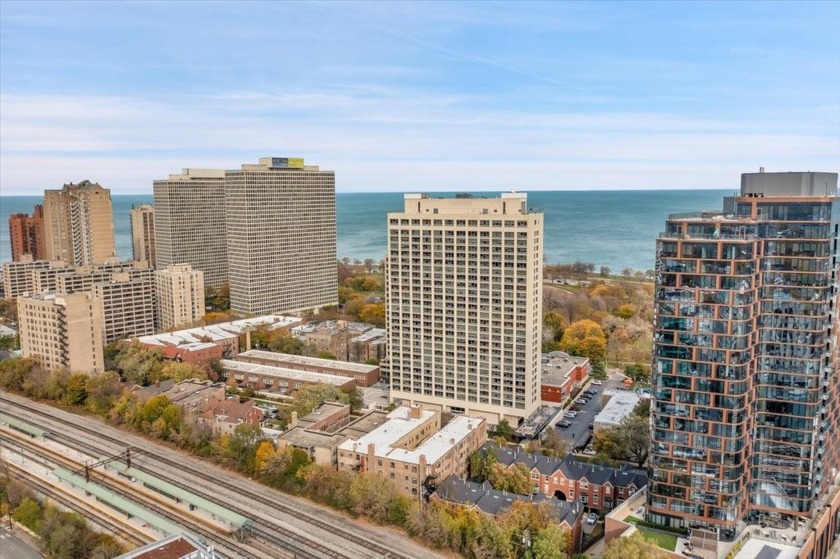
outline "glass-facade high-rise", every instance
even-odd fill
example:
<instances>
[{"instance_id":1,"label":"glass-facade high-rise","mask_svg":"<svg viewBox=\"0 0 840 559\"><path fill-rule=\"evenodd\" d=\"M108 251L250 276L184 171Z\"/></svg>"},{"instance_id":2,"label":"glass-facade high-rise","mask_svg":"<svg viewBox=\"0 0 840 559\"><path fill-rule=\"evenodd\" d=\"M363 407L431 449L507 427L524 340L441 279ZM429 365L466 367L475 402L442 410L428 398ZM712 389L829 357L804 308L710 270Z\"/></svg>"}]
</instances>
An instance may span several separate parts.
<instances>
[{"instance_id":1,"label":"glass-facade high-rise","mask_svg":"<svg viewBox=\"0 0 840 559\"><path fill-rule=\"evenodd\" d=\"M740 194L724 200L724 211L671 215L657 243L657 268L653 382L651 464L653 471L649 492L648 520L665 526L714 528L723 540L732 540L749 524L771 520L777 525L796 525L794 519L810 517L838 473L838 439L837 318L838 217L837 173L762 173L742 174Z\"/></svg>"}]
</instances>

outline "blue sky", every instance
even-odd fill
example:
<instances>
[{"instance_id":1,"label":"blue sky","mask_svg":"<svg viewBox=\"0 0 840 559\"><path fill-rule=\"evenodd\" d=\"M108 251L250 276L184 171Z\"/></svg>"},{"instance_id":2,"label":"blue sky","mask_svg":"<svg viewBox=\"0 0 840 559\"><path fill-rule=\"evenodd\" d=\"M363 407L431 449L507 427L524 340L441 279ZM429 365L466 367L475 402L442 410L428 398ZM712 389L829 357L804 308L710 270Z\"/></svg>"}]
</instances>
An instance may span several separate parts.
<instances>
[{"instance_id":1,"label":"blue sky","mask_svg":"<svg viewBox=\"0 0 840 559\"><path fill-rule=\"evenodd\" d=\"M840 165L840 1L784 2L700 2L379 3L321 2L232 3L24 2L5 0L0 5L0 191L4 194L30 194L89 177L119 193L149 193L152 181L189 166L234 168L263 156L298 156L335 172L339 191L550 190L737 187L740 173L759 169L839 171Z\"/></svg>"}]
</instances>

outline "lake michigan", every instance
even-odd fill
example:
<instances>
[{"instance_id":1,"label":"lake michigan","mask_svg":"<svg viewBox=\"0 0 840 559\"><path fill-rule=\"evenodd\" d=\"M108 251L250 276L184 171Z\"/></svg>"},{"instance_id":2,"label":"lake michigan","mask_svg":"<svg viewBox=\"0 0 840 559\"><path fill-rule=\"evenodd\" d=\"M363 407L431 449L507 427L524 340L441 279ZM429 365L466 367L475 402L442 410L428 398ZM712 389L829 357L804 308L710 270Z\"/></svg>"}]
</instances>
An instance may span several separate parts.
<instances>
[{"instance_id":1,"label":"lake michigan","mask_svg":"<svg viewBox=\"0 0 840 559\"><path fill-rule=\"evenodd\" d=\"M615 274L626 267L644 271L654 267L655 242L668 214L721 209L723 196L733 194L731 190L664 190L660 191L541 191L528 193L528 205L532 210L544 213L544 247L546 263L584 261L609 266ZM386 252L387 213L403 210L403 193L340 193L336 195L337 213L338 256L354 259L382 259ZM153 202L152 195L113 195L113 202L116 252L121 259L130 259L132 254L129 211L133 205ZM0 261L10 261L8 218L11 213L31 213L33 206L43 199L38 196L0 197ZM470 193L474 196L499 196L489 193ZM432 193L432 196L451 196L455 194Z\"/></svg>"}]
</instances>

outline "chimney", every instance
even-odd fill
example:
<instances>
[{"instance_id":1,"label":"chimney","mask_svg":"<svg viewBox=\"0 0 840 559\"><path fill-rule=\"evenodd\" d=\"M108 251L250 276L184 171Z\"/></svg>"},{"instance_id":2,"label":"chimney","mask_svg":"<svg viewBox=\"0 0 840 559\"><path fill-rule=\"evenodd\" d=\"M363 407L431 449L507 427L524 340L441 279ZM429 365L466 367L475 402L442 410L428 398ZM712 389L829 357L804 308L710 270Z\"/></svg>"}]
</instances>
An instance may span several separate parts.
<instances>
[{"instance_id":1,"label":"chimney","mask_svg":"<svg viewBox=\"0 0 840 559\"><path fill-rule=\"evenodd\" d=\"M292 411L291 416L289 427L290 429L295 427L297 426L299 422L298 415L297 411Z\"/></svg>"},{"instance_id":2,"label":"chimney","mask_svg":"<svg viewBox=\"0 0 840 559\"><path fill-rule=\"evenodd\" d=\"M759 170L759 173L765 173L765 167L761 166Z\"/></svg>"},{"instance_id":3,"label":"chimney","mask_svg":"<svg viewBox=\"0 0 840 559\"><path fill-rule=\"evenodd\" d=\"M250 329L246 329L245 332L245 351L247 351L251 349L251 334Z\"/></svg>"},{"instance_id":4,"label":"chimney","mask_svg":"<svg viewBox=\"0 0 840 559\"><path fill-rule=\"evenodd\" d=\"M412 404L410 410L410 418L413 419L420 419L422 414L422 409L420 405L418 404Z\"/></svg>"}]
</instances>

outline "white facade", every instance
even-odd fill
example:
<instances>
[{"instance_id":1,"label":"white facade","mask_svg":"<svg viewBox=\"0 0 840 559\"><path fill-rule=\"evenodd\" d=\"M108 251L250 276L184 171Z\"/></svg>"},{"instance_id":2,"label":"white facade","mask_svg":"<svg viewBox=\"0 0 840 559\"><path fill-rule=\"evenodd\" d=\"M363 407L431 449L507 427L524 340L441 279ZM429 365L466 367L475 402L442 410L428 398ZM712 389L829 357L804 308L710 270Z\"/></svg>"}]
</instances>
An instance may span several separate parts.
<instances>
[{"instance_id":1,"label":"white facade","mask_svg":"<svg viewBox=\"0 0 840 559\"><path fill-rule=\"evenodd\" d=\"M194 324L204 316L205 310L204 273L198 270L194 270L188 263L178 265L170 265L163 269L155 272L155 279L157 298L157 321L156 325L158 330L168 330Z\"/></svg>"},{"instance_id":2,"label":"white facade","mask_svg":"<svg viewBox=\"0 0 840 559\"><path fill-rule=\"evenodd\" d=\"M225 178L226 225L231 307L235 311L256 315L314 308L337 304L335 188L334 171L322 171L316 166L304 166L302 158L260 158L259 164L246 164L239 170L226 171Z\"/></svg>"},{"instance_id":3,"label":"white facade","mask_svg":"<svg viewBox=\"0 0 840 559\"><path fill-rule=\"evenodd\" d=\"M450 412L485 417L491 425L506 417L513 425L532 414L539 405L541 335L543 215L528 212L526 194L509 193L495 199L474 198L434 199L419 195L405 195L405 212L388 214L388 256L386 268L388 344L392 399Z\"/></svg>"}]
</instances>

